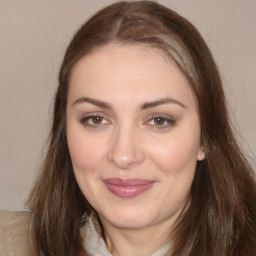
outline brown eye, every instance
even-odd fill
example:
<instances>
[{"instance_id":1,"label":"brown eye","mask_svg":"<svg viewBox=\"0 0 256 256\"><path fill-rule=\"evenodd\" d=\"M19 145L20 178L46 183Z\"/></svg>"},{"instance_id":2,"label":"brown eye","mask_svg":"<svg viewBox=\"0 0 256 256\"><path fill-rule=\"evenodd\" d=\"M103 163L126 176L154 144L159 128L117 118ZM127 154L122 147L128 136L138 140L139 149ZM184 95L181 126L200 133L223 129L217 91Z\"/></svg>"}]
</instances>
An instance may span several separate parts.
<instances>
[{"instance_id":1,"label":"brown eye","mask_svg":"<svg viewBox=\"0 0 256 256\"><path fill-rule=\"evenodd\" d=\"M166 129L172 126L176 123L175 120L174 120L168 116L169 117L161 116L154 116L156 117L152 117L147 123L149 125L153 128L160 129Z\"/></svg>"},{"instance_id":2,"label":"brown eye","mask_svg":"<svg viewBox=\"0 0 256 256\"><path fill-rule=\"evenodd\" d=\"M165 118L157 117L152 119L154 120L153 121L155 125L160 126L164 125L166 121L166 119Z\"/></svg>"},{"instance_id":3,"label":"brown eye","mask_svg":"<svg viewBox=\"0 0 256 256\"><path fill-rule=\"evenodd\" d=\"M103 117L99 116L92 116L91 119L92 123L95 124L101 124L103 121Z\"/></svg>"},{"instance_id":4,"label":"brown eye","mask_svg":"<svg viewBox=\"0 0 256 256\"><path fill-rule=\"evenodd\" d=\"M110 124L110 122L102 116L98 115L90 115L88 116L87 116L81 119L80 121L83 125L98 128L96 127L101 127L101 126Z\"/></svg>"}]
</instances>

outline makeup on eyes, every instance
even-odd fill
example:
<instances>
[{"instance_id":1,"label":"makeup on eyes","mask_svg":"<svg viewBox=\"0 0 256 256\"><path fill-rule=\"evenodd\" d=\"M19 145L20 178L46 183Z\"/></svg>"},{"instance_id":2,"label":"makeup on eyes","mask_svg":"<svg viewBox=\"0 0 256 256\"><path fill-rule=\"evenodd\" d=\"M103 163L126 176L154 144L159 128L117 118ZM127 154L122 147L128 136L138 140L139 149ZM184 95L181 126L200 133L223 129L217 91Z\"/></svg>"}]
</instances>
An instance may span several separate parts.
<instances>
[{"instance_id":1,"label":"makeup on eyes","mask_svg":"<svg viewBox=\"0 0 256 256\"><path fill-rule=\"evenodd\" d=\"M166 129L176 124L176 118L173 118L171 115L162 113L154 113L149 115L144 123L144 124L148 126L152 126L152 128L159 129Z\"/></svg>"},{"instance_id":2,"label":"makeup on eyes","mask_svg":"<svg viewBox=\"0 0 256 256\"><path fill-rule=\"evenodd\" d=\"M169 115L158 113L156 114L152 114L143 121L142 124L151 128L160 130L161 129L167 129L176 124L176 121ZM108 125L111 125L112 123L108 117L101 113L90 113L85 116L81 118L79 120L81 124L87 127L98 128L102 128Z\"/></svg>"},{"instance_id":3,"label":"makeup on eyes","mask_svg":"<svg viewBox=\"0 0 256 256\"><path fill-rule=\"evenodd\" d=\"M130 115L131 114L132 119L136 121L140 127L146 127L151 129L160 130L167 130L172 127L176 125L178 121L182 118L182 116L187 107L183 106L180 106L180 104L165 103L161 104L157 101L158 102L151 106L147 105L141 109L135 108L132 109L131 112L126 112ZM84 126L90 128L103 128L112 124L115 124L122 115L126 115L125 111L120 107L102 108L100 104L100 106L92 101L92 103L87 101L86 98L82 98L82 100L76 101L73 105L76 107L73 109L75 116L77 116L80 123Z\"/></svg>"},{"instance_id":4,"label":"makeup on eyes","mask_svg":"<svg viewBox=\"0 0 256 256\"><path fill-rule=\"evenodd\" d=\"M78 119L82 125L87 126L94 128L96 128L102 126L110 125L111 123L110 118L109 118L104 114L100 112L95 112L97 113L89 113L85 115L82 115L82 117Z\"/></svg>"}]
</instances>

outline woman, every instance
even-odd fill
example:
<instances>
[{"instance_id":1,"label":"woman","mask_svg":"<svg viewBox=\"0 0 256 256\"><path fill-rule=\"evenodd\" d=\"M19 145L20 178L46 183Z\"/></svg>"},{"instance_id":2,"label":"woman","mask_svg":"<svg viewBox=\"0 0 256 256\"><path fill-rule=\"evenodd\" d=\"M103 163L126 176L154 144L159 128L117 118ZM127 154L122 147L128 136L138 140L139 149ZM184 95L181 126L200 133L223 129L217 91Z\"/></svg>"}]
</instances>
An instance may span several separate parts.
<instances>
[{"instance_id":1,"label":"woman","mask_svg":"<svg viewBox=\"0 0 256 256\"><path fill-rule=\"evenodd\" d=\"M68 46L59 74L59 86L56 94L53 121L48 151L41 173L29 197L28 204L32 212L32 230L35 255L162 255L183 256L202 255L253 255L256 250L256 189L253 171L238 147L229 124L224 94L216 66L208 48L198 32L190 23L171 10L151 1L118 2L100 11L81 27Z\"/></svg>"}]
</instances>

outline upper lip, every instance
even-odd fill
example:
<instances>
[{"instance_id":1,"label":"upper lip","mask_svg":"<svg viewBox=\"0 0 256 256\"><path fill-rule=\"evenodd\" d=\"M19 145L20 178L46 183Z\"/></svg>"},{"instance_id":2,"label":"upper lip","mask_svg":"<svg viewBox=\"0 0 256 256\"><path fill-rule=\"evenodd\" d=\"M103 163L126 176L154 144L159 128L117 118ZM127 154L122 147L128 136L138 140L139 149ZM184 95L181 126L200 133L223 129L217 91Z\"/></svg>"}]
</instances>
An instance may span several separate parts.
<instances>
[{"instance_id":1,"label":"upper lip","mask_svg":"<svg viewBox=\"0 0 256 256\"><path fill-rule=\"evenodd\" d=\"M118 186L131 186L142 185L146 185L151 183L155 181L151 180L139 179L137 178L133 179L129 179L113 178L106 178L108 179L103 179L103 181L109 184L112 184Z\"/></svg>"}]
</instances>

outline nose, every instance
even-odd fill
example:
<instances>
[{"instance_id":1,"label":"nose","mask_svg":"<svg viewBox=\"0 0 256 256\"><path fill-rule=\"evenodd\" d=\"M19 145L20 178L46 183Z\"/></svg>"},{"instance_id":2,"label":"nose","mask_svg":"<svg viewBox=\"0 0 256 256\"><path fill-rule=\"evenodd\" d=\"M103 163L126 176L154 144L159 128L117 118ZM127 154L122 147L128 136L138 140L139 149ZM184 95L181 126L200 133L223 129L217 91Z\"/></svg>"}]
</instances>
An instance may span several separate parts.
<instances>
[{"instance_id":1,"label":"nose","mask_svg":"<svg viewBox=\"0 0 256 256\"><path fill-rule=\"evenodd\" d=\"M131 129L124 128L114 132L111 143L108 153L108 161L115 165L116 166L120 169L129 169L137 166L143 162L145 158L145 156L140 143L140 140L134 131Z\"/></svg>"}]
</instances>

